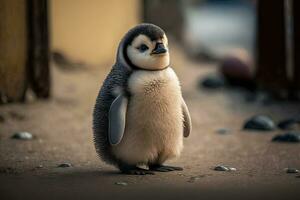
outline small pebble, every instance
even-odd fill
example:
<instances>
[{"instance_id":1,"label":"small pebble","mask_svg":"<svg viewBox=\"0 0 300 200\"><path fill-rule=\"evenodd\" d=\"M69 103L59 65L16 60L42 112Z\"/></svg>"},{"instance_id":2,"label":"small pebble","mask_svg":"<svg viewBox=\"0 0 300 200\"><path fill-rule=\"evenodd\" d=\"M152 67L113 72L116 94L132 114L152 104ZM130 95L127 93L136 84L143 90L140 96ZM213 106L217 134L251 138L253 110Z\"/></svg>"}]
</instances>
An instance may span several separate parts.
<instances>
[{"instance_id":1,"label":"small pebble","mask_svg":"<svg viewBox=\"0 0 300 200\"><path fill-rule=\"evenodd\" d=\"M214 170L217 171L229 171L229 168L225 166L219 165L215 167Z\"/></svg>"},{"instance_id":2,"label":"small pebble","mask_svg":"<svg viewBox=\"0 0 300 200\"><path fill-rule=\"evenodd\" d=\"M300 171L298 169L294 168L287 168L285 169L286 173L297 173Z\"/></svg>"},{"instance_id":3,"label":"small pebble","mask_svg":"<svg viewBox=\"0 0 300 200\"><path fill-rule=\"evenodd\" d=\"M225 128L221 128L216 131L216 132L220 134L226 134L230 133L230 129Z\"/></svg>"},{"instance_id":4,"label":"small pebble","mask_svg":"<svg viewBox=\"0 0 300 200\"><path fill-rule=\"evenodd\" d=\"M68 163L63 163L61 164L60 164L56 167L65 168L72 167L72 164Z\"/></svg>"},{"instance_id":5,"label":"small pebble","mask_svg":"<svg viewBox=\"0 0 300 200\"><path fill-rule=\"evenodd\" d=\"M300 133L298 132L287 132L287 133L275 135L272 139L272 141L277 142L300 142Z\"/></svg>"},{"instance_id":6,"label":"small pebble","mask_svg":"<svg viewBox=\"0 0 300 200\"><path fill-rule=\"evenodd\" d=\"M297 126L298 128L300 124L300 120L298 119L291 118L289 119L283 120L281 121L277 124L278 128L282 129L283 130L292 130L297 128Z\"/></svg>"},{"instance_id":7,"label":"small pebble","mask_svg":"<svg viewBox=\"0 0 300 200\"><path fill-rule=\"evenodd\" d=\"M210 75L201 80L199 84L203 87L205 88L214 89L222 87L225 85L225 82L223 77L214 75Z\"/></svg>"},{"instance_id":8,"label":"small pebble","mask_svg":"<svg viewBox=\"0 0 300 200\"><path fill-rule=\"evenodd\" d=\"M27 132L17 132L11 137L14 139L25 140L29 140L33 139L33 135L31 133Z\"/></svg>"},{"instance_id":9,"label":"small pebble","mask_svg":"<svg viewBox=\"0 0 300 200\"><path fill-rule=\"evenodd\" d=\"M255 116L246 121L243 128L245 129L252 130L270 131L275 129L275 124L271 118L267 116L263 115L259 115Z\"/></svg>"},{"instance_id":10,"label":"small pebble","mask_svg":"<svg viewBox=\"0 0 300 200\"><path fill-rule=\"evenodd\" d=\"M116 182L115 185L126 186L129 184L125 182Z\"/></svg>"},{"instance_id":11,"label":"small pebble","mask_svg":"<svg viewBox=\"0 0 300 200\"><path fill-rule=\"evenodd\" d=\"M236 171L236 168L232 167L225 166L221 165L217 165L218 166L214 167L214 170L217 171Z\"/></svg>"}]
</instances>

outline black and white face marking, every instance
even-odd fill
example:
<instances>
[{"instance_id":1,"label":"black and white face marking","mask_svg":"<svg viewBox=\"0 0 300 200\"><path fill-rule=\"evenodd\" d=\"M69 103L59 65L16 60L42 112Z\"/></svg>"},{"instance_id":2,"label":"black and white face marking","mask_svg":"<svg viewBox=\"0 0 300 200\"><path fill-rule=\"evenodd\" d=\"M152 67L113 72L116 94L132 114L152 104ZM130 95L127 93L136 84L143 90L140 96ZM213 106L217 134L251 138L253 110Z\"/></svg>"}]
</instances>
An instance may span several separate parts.
<instances>
[{"instance_id":1,"label":"black and white face marking","mask_svg":"<svg viewBox=\"0 0 300 200\"><path fill-rule=\"evenodd\" d=\"M151 70L158 70L166 68L169 64L169 60L168 41L166 36L165 35L160 39L152 41L150 38L145 35L141 34L136 37L135 37L130 45L128 45L127 50L127 55L131 62L136 66L140 68Z\"/></svg>"}]
</instances>

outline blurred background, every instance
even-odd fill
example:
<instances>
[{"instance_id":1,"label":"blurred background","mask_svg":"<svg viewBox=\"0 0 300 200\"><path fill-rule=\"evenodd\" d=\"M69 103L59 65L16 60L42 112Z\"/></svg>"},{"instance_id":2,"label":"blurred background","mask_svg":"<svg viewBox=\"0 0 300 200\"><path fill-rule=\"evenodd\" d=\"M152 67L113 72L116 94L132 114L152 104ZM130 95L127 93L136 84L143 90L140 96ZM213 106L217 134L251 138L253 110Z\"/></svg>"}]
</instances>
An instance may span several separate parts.
<instances>
[{"instance_id":1,"label":"blurred background","mask_svg":"<svg viewBox=\"0 0 300 200\"><path fill-rule=\"evenodd\" d=\"M296 11L297 3L293 4L291 0L279 1L270 6L262 2L253 0L218 0L156 1L138 0L129 2L111 1L110 3L97 0L92 0L87 3L79 0L73 1L64 0L34 1L9 1L1 0L1 7L1 74L0 91L2 103L11 102L25 101L27 90L32 90L37 97L46 98L51 95L51 62L64 68L73 69L88 67L111 66L114 61L116 49L120 40L128 29L141 22L149 22L161 26L172 40L171 44L178 47L182 54L191 60L201 62L215 62L220 68L221 73L231 82L242 82L237 84L246 84L270 90L274 94L282 98L299 98L299 70L295 67L299 62L297 58L299 52L297 44L298 28L293 25L297 24L298 16Z\"/></svg>"},{"instance_id":2,"label":"blurred background","mask_svg":"<svg viewBox=\"0 0 300 200\"><path fill-rule=\"evenodd\" d=\"M28 197L44 197L52 192L53 197L73 197L60 191L60 187L69 186L65 189L81 197L98 197L100 193L106 197L118 190L120 196L132 194L134 190L120 191L115 183L122 181L143 191L150 187L155 191L161 191L159 187L166 187L165 195L173 195L174 188L189 189L185 194L194 197L201 195L199 188L203 189L205 195L214 198L214 188L239 192L248 187L259 194L269 191L275 198L292 196L298 193L299 179L295 180L286 175L286 168L300 168L300 136L299 132L300 128L300 33L299 26L300 22L299 1L293 0L275 0L271 2L260 0L120 0L0 0L0 197L21 198L23 194ZM191 113L193 124L193 133L185 142L185 149L181 158L173 162L187 169L182 173L162 175L142 179L118 175L112 167L100 162L94 150L92 134L92 112L96 97L104 79L114 63L119 42L128 30L142 22L153 23L163 28L169 39L171 59L171 64L181 81L183 94ZM226 164L237 168L237 173L222 175L212 169L218 164ZM20 193L13 192L18 185ZM94 187L101 183L102 188Z\"/></svg>"}]
</instances>

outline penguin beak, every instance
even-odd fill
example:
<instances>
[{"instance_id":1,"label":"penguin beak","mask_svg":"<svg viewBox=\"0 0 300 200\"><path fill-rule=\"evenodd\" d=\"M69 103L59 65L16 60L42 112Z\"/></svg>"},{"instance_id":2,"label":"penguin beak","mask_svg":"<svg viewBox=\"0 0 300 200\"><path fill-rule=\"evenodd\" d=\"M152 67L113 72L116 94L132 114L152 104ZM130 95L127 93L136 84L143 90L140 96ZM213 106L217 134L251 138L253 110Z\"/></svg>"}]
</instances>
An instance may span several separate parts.
<instances>
[{"instance_id":1,"label":"penguin beak","mask_svg":"<svg viewBox=\"0 0 300 200\"><path fill-rule=\"evenodd\" d=\"M151 53L151 55L154 54L162 54L167 52L167 50L164 45L163 43L156 43L156 45L154 49Z\"/></svg>"}]
</instances>

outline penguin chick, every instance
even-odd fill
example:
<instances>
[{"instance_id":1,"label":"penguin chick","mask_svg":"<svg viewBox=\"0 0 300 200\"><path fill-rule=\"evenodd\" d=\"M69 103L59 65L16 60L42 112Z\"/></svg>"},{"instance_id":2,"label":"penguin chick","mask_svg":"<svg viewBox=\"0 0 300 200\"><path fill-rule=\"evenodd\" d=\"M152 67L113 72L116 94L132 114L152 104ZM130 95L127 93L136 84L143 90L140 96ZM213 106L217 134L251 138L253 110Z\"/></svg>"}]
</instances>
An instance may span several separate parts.
<instances>
[{"instance_id":1,"label":"penguin chick","mask_svg":"<svg viewBox=\"0 0 300 200\"><path fill-rule=\"evenodd\" d=\"M140 175L151 174L155 171L159 171L164 172L183 169L180 167L166 166L162 164L167 160L179 156L183 147L183 136L188 137L191 131L191 121L188 109L183 99L179 81L174 71L169 65L169 59L168 40L163 30L157 26L152 24L141 24L129 30L120 43L117 55L116 62L106 78L98 95L94 109L93 118L94 141L97 152L102 160L119 168L123 173ZM150 170L137 167L141 165L146 165Z\"/></svg>"}]
</instances>

